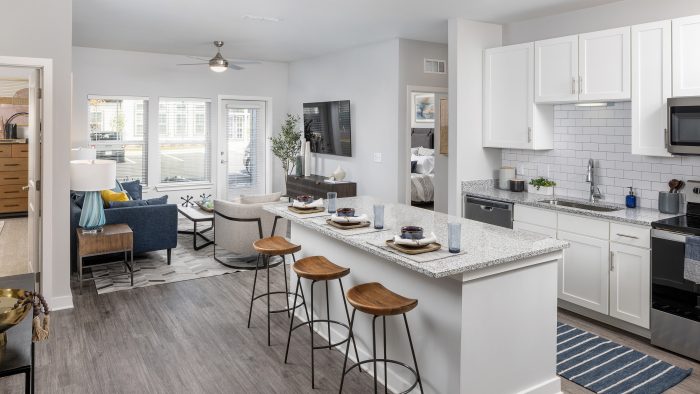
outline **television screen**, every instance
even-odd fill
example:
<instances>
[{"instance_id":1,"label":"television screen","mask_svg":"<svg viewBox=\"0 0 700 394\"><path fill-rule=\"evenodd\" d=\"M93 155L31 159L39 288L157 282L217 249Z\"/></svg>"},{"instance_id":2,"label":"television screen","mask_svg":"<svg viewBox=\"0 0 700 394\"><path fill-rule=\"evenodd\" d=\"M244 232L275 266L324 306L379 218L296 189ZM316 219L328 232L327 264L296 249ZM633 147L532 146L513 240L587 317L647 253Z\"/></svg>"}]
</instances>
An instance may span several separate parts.
<instances>
[{"instance_id":1,"label":"television screen","mask_svg":"<svg viewBox=\"0 0 700 394\"><path fill-rule=\"evenodd\" d=\"M333 155L348 156L352 156L350 102L348 99L343 101L337 101L310 103L303 103L304 129L304 136L307 141L310 141L311 148L311 152Z\"/></svg>"}]
</instances>

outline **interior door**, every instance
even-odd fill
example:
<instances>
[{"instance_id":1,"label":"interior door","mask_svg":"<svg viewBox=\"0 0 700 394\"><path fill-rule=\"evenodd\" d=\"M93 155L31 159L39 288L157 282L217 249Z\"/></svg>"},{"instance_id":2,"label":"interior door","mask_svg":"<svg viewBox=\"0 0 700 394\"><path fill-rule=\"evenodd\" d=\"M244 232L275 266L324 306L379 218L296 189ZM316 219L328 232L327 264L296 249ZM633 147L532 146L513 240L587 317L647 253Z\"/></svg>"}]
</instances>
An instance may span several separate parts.
<instances>
[{"instance_id":1,"label":"interior door","mask_svg":"<svg viewBox=\"0 0 700 394\"><path fill-rule=\"evenodd\" d=\"M41 146L42 142L41 127L41 113L42 109L41 90L42 82L40 69L33 69L29 78L29 115L27 135L29 152L28 159L28 209L28 245L29 251L28 255L31 268L35 272L41 272L41 262L40 258L41 254L41 190L40 186L41 168Z\"/></svg>"},{"instance_id":2,"label":"interior door","mask_svg":"<svg viewBox=\"0 0 700 394\"><path fill-rule=\"evenodd\" d=\"M229 200L239 195L260 194L266 193L266 123L267 113L266 102L249 100L222 100L220 109L221 123L224 128L223 139L220 152L220 169L219 173L224 175L220 183L224 188L220 194Z\"/></svg>"},{"instance_id":3,"label":"interior door","mask_svg":"<svg viewBox=\"0 0 700 394\"><path fill-rule=\"evenodd\" d=\"M535 99L536 103L569 102L578 100L577 82L578 76L578 35L570 36L535 42Z\"/></svg>"},{"instance_id":4,"label":"interior door","mask_svg":"<svg viewBox=\"0 0 700 394\"><path fill-rule=\"evenodd\" d=\"M434 211L447 213L448 207L448 158L447 154L448 146L448 96L442 92L435 95L435 104L437 108L435 112L435 124L434 139L435 151L434 155L435 159L435 165L433 181L434 187Z\"/></svg>"}]
</instances>

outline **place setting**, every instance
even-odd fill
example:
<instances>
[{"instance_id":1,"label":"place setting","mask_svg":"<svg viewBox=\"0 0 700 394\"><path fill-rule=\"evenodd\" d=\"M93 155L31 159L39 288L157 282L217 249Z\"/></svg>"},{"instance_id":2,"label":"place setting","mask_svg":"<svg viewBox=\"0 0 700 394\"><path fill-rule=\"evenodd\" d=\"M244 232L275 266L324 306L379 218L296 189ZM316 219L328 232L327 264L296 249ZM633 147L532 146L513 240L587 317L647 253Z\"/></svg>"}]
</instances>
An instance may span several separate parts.
<instances>
[{"instance_id":1,"label":"place setting","mask_svg":"<svg viewBox=\"0 0 700 394\"><path fill-rule=\"evenodd\" d=\"M327 215L325 203L323 198L315 199L310 195L300 195L293 199L292 203L288 207L289 211L299 217L308 217L325 216Z\"/></svg>"},{"instance_id":2,"label":"place setting","mask_svg":"<svg viewBox=\"0 0 700 394\"><path fill-rule=\"evenodd\" d=\"M422 227L414 225L402 226L400 233L384 241L369 241L373 245L406 257L417 262L426 262L450 257L467 253L461 249L461 223L456 222L454 223L448 223L448 244L446 249L438 240L438 238L433 232L427 233Z\"/></svg>"}]
</instances>

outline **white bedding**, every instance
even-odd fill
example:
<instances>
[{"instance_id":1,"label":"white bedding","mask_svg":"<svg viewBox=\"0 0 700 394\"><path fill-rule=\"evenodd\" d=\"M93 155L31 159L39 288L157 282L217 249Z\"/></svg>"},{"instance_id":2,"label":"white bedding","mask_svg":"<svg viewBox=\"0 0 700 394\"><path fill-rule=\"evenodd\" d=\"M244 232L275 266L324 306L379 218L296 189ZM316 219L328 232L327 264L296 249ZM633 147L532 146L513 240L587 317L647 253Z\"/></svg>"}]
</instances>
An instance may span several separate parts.
<instances>
[{"instance_id":1,"label":"white bedding","mask_svg":"<svg viewBox=\"0 0 700 394\"><path fill-rule=\"evenodd\" d=\"M432 202L434 199L434 173L425 174L411 173L411 201L416 202Z\"/></svg>"}]
</instances>

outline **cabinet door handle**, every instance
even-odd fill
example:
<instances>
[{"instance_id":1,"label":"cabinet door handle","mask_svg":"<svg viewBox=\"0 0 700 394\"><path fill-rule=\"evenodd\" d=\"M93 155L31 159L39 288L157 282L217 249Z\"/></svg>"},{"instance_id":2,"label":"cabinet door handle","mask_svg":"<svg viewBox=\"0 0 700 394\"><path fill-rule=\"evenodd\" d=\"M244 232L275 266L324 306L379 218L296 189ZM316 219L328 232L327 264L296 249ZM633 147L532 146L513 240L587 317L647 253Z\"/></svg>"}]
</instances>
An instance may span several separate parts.
<instances>
[{"instance_id":1,"label":"cabinet door handle","mask_svg":"<svg viewBox=\"0 0 700 394\"><path fill-rule=\"evenodd\" d=\"M579 76L579 94L583 93L582 92L583 80L582 76Z\"/></svg>"},{"instance_id":2,"label":"cabinet door handle","mask_svg":"<svg viewBox=\"0 0 700 394\"><path fill-rule=\"evenodd\" d=\"M489 206L481 205L480 204L480 209L482 209L482 210L490 212L493 211L494 208Z\"/></svg>"},{"instance_id":3,"label":"cabinet door handle","mask_svg":"<svg viewBox=\"0 0 700 394\"><path fill-rule=\"evenodd\" d=\"M664 139L665 147L668 149L670 145L670 138L669 133L667 128L665 128L664 131Z\"/></svg>"},{"instance_id":4,"label":"cabinet door handle","mask_svg":"<svg viewBox=\"0 0 700 394\"><path fill-rule=\"evenodd\" d=\"M576 94L576 78L574 77L572 77L572 81L571 92L572 94Z\"/></svg>"},{"instance_id":5,"label":"cabinet door handle","mask_svg":"<svg viewBox=\"0 0 700 394\"><path fill-rule=\"evenodd\" d=\"M623 237L633 239L639 239L639 237L625 234L617 233L616 235L620 237Z\"/></svg>"},{"instance_id":6,"label":"cabinet door handle","mask_svg":"<svg viewBox=\"0 0 700 394\"><path fill-rule=\"evenodd\" d=\"M614 252L612 251L610 251L610 270L611 272L614 271Z\"/></svg>"},{"instance_id":7,"label":"cabinet door handle","mask_svg":"<svg viewBox=\"0 0 700 394\"><path fill-rule=\"evenodd\" d=\"M530 127L528 127L528 143L532 142L532 128Z\"/></svg>"}]
</instances>

